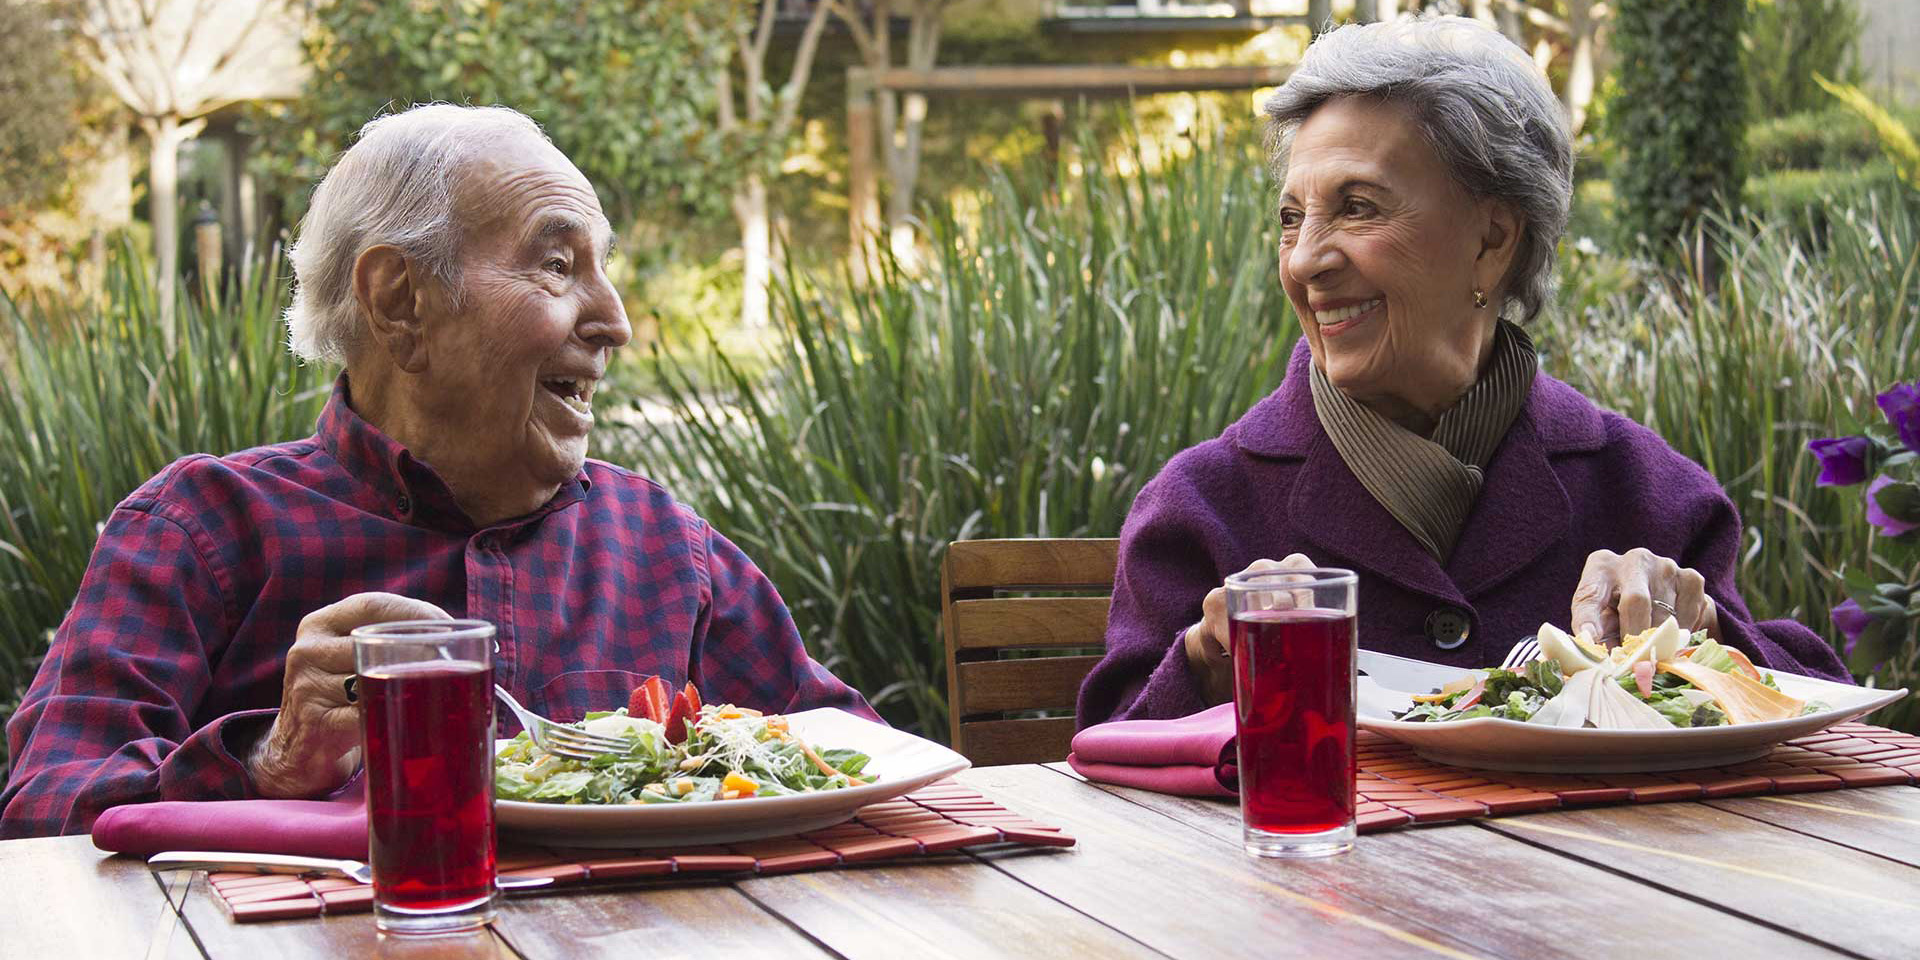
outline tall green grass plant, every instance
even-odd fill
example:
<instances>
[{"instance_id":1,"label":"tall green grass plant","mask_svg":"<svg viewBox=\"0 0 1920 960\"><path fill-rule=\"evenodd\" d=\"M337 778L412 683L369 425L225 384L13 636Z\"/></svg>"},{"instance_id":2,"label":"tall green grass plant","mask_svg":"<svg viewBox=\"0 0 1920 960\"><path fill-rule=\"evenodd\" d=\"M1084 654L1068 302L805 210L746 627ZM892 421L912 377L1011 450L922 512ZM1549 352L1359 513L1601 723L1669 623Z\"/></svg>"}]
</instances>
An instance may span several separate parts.
<instances>
[{"instance_id":1,"label":"tall green grass plant","mask_svg":"<svg viewBox=\"0 0 1920 960\"><path fill-rule=\"evenodd\" d=\"M277 250L254 268L252 281L217 303L184 290L177 305L179 342L168 350L147 265L124 249L112 267L100 301L0 300L4 333L0 354L5 386L0 389L0 720L10 712L78 589L100 525L119 501L173 459L194 451L222 453L310 434L331 382L331 370L298 364L287 351L282 321L286 291Z\"/></svg>"},{"instance_id":2,"label":"tall green grass plant","mask_svg":"<svg viewBox=\"0 0 1920 960\"><path fill-rule=\"evenodd\" d=\"M1273 282L1265 203L1266 182L1252 151L1216 143L1146 179L1121 179L1095 168L1054 188L1042 177L990 177L976 222L963 223L949 211L932 216L928 259L917 273L887 260L876 283L854 291L799 281L782 290L777 311L782 341L770 379L758 384L724 367L716 376L690 377L663 364L659 375L674 417L651 428L610 435L601 453L639 465L691 500L764 567L789 601L809 645L892 721L943 737L946 723L944 661L938 629L940 559L951 539L1005 536L1099 536L1115 534L1138 488L1176 451L1213 435L1278 383L1298 327ZM728 385L719 395L697 391L701 381Z\"/></svg>"}]
</instances>

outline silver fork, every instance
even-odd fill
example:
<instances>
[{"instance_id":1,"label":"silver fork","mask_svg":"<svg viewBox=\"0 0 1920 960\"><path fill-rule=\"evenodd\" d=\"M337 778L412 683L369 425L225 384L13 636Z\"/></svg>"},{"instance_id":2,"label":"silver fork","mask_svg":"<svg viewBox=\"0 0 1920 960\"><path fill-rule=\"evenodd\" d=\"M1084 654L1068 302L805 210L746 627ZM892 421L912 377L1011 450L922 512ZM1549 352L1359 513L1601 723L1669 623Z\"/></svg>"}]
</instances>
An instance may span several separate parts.
<instances>
[{"instance_id":1,"label":"silver fork","mask_svg":"<svg viewBox=\"0 0 1920 960\"><path fill-rule=\"evenodd\" d=\"M589 733L578 728L552 721L526 709L500 685L494 684L496 696L506 705L530 736L534 743L552 754L573 759L587 760L599 755L613 753L624 753L632 745L625 739Z\"/></svg>"},{"instance_id":2,"label":"silver fork","mask_svg":"<svg viewBox=\"0 0 1920 960\"><path fill-rule=\"evenodd\" d=\"M1501 664L1500 668L1516 672L1539 656L1540 648L1536 635L1528 635L1513 646Z\"/></svg>"}]
</instances>

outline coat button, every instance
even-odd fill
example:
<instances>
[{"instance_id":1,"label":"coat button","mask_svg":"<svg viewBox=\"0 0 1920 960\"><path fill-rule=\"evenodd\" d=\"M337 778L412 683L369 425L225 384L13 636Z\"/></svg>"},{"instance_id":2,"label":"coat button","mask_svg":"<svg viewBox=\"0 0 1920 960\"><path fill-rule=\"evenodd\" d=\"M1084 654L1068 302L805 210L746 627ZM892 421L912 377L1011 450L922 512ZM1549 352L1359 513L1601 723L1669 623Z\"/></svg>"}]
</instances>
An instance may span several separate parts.
<instances>
[{"instance_id":1,"label":"coat button","mask_svg":"<svg viewBox=\"0 0 1920 960\"><path fill-rule=\"evenodd\" d=\"M410 512L411 508L411 501L406 495L402 495L397 498L396 506L399 512L404 515Z\"/></svg>"},{"instance_id":2,"label":"coat button","mask_svg":"<svg viewBox=\"0 0 1920 960\"><path fill-rule=\"evenodd\" d=\"M1425 622L1425 630L1430 641L1440 650L1451 650L1462 646L1469 638L1471 621L1466 611L1453 607L1442 607L1430 613Z\"/></svg>"}]
</instances>

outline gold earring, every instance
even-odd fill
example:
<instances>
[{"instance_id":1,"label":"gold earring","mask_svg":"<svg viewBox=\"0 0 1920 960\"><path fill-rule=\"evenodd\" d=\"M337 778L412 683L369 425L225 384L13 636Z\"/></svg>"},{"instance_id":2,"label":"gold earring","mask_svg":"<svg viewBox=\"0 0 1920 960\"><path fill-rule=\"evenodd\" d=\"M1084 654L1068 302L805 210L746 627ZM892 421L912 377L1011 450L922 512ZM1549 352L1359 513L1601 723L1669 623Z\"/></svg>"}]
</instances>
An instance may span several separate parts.
<instances>
[{"instance_id":1,"label":"gold earring","mask_svg":"<svg viewBox=\"0 0 1920 960\"><path fill-rule=\"evenodd\" d=\"M1485 308L1488 304L1488 298L1486 293L1482 290L1476 287L1472 292L1474 304L1476 308Z\"/></svg>"}]
</instances>

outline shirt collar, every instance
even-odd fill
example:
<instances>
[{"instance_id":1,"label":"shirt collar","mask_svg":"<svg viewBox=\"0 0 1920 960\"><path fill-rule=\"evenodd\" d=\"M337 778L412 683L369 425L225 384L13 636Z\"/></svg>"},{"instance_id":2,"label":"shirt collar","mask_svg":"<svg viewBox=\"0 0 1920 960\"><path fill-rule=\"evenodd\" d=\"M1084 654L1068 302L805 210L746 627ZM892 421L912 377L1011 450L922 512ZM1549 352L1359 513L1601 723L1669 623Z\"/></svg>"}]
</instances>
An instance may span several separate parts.
<instances>
[{"instance_id":1,"label":"shirt collar","mask_svg":"<svg viewBox=\"0 0 1920 960\"><path fill-rule=\"evenodd\" d=\"M316 424L317 439L347 474L369 489L378 502L376 510L407 523L457 532L472 532L480 529L457 503L449 486L433 468L363 418L351 407L348 374L341 372ZM494 524L492 528L509 528L526 524L583 500L592 484L584 470L561 487L552 498L533 512Z\"/></svg>"}]
</instances>

